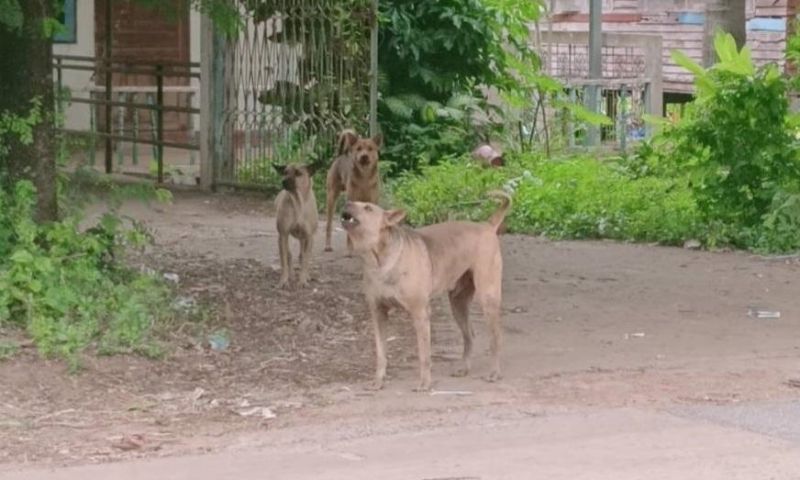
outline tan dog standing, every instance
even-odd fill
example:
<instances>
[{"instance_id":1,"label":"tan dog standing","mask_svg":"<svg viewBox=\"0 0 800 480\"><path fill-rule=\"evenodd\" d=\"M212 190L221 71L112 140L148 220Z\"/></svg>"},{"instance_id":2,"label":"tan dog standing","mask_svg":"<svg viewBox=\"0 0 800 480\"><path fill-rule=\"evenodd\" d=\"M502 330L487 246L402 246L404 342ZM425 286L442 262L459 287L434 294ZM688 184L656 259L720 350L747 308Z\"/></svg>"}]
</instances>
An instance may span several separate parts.
<instances>
[{"instance_id":1,"label":"tan dog standing","mask_svg":"<svg viewBox=\"0 0 800 480\"><path fill-rule=\"evenodd\" d=\"M413 230L399 225L406 213L400 210L386 211L371 203L348 202L342 215L342 224L352 242L354 250L363 258L364 267L365 292L373 323L377 358L375 381L375 388L381 388L386 374L385 324L390 308L401 307L411 315L416 333L420 372L419 390L427 390L431 387L430 300L433 296L447 291L453 315L464 337L463 366L454 373L455 377L469 374L473 340L473 331L468 317L470 301L476 295L491 330L490 346L492 369L486 380L493 381L501 379L499 354L502 338L501 311L502 285L502 257L497 230L510 208L511 198L503 192L492 192L492 196L501 198L502 204L486 223L450 222L436 224Z\"/></svg>"},{"instance_id":2,"label":"tan dog standing","mask_svg":"<svg viewBox=\"0 0 800 480\"><path fill-rule=\"evenodd\" d=\"M331 251L332 220L337 201L341 193L345 192L348 201L357 201L377 204L379 197L380 180L378 168L379 153L382 143L382 135L378 134L372 138L361 138L352 130L345 130L340 133L338 141L338 153L327 174L326 185L327 192L326 201L326 208L327 218L325 251ZM348 237L348 248L352 247Z\"/></svg>"},{"instance_id":3,"label":"tan dog standing","mask_svg":"<svg viewBox=\"0 0 800 480\"><path fill-rule=\"evenodd\" d=\"M289 247L289 236L299 239L300 247L299 257L300 265L298 284L302 288L308 285L310 260L313 249L314 236L318 226L318 216L316 200L313 190L312 176L316 167L312 165L306 166L283 166L275 165L274 167L282 176L282 184L283 190L276 196L276 224L279 236L279 251L281 263L281 275L278 287L283 289L289 285L291 270L291 253Z\"/></svg>"}]
</instances>

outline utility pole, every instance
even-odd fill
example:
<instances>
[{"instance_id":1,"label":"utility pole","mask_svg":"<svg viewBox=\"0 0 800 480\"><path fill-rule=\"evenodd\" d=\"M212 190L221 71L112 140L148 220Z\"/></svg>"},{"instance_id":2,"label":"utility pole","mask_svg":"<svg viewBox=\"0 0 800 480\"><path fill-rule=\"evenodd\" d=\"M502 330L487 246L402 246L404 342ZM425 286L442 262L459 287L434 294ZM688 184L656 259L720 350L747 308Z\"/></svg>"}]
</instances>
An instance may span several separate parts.
<instances>
[{"instance_id":1,"label":"utility pole","mask_svg":"<svg viewBox=\"0 0 800 480\"><path fill-rule=\"evenodd\" d=\"M588 110L595 113L599 113L599 105L600 87L599 82L602 78L602 58L601 54L602 44L602 0L591 0L590 7L589 44L589 78L590 84L586 87L585 94L585 103ZM588 146L595 146L600 144L600 131L598 126L590 125L588 128L586 142Z\"/></svg>"}]
</instances>

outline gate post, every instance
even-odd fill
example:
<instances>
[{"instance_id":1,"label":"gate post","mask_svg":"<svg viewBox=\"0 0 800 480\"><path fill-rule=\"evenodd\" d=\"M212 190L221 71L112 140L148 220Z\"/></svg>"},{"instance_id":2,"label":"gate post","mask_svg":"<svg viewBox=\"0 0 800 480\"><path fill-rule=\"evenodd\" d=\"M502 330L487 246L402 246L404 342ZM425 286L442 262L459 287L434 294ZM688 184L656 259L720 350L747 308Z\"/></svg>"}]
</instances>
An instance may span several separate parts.
<instances>
[{"instance_id":1,"label":"gate post","mask_svg":"<svg viewBox=\"0 0 800 480\"><path fill-rule=\"evenodd\" d=\"M218 166L222 158L222 147L224 96L224 67L225 41L221 34L215 27L212 20L204 14L201 19L201 71L200 94L200 186L205 189L214 189L217 179Z\"/></svg>"},{"instance_id":2,"label":"gate post","mask_svg":"<svg viewBox=\"0 0 800 480\"><path fill-rule=\"evenodd\" d=\"M379 133L378 117L377 113L378 95L378 36L379 23L378 18L378 4L379 0L372 0L371 5L372 12L370 30L370 74L369 117L370 136L373 136Z\"/></svg>"}]
</instances>

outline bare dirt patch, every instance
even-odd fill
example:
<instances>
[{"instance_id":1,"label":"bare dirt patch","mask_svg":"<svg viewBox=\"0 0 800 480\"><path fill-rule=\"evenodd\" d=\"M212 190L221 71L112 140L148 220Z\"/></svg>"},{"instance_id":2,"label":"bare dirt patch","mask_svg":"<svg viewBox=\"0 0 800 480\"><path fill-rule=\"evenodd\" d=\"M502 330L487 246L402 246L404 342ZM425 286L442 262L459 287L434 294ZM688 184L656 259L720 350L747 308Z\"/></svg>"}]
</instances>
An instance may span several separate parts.
<instances>
[{"instance_id":1,"label":"bare dirt patch","mask_svg":"<svg viewBox=\"0 0 800 480\"><path fill-rule=\"evenodd\" d=\"M480 379L487 367L485 330L479 312L475 310L478 344L474 375L460 380L447 376L461 352L460 337L443 301L434 303L434 396L411 393L417 377L411 327L399 317L391 326L389 385L376 394L363 390L373 372L372 340L361 295L358 260L344 257L344 241L339 231L335 239L336 252L324 254L318 242L311 289L277 291L277 253L270 201L262 197L178 194L172 206L127 205L125 212L144 220L155 230L156 245L134 261L178 277L178 295L205 311L205 322L177 325L168 333L169 355L158 361L133 356L86 357L83 371L71 376L61 362L43 360L29 347L0 364L0 463L77 463L205 450L264 441L263 432L291 442L287 427L324 426L356 436L375 431L429 427L447 421L438 412L476 409L506 417L541 415L560 409L633 405L657 408L676 404L717 403L800 397L800 391L789 380L800 375L800 300L795 291L800 266L794 259L764 260L742 253L708 253L658 247L597 242L552 242L529 237L505 236L504 318L506 334L504 382L488 385ZM781 310L780 319L757 319L746 316L750 304ZM219 352L210 347L208 335L221 328L230 344ZM20 335L14 332L0 332L3 337Z\"/></svg>"}]
</instances>

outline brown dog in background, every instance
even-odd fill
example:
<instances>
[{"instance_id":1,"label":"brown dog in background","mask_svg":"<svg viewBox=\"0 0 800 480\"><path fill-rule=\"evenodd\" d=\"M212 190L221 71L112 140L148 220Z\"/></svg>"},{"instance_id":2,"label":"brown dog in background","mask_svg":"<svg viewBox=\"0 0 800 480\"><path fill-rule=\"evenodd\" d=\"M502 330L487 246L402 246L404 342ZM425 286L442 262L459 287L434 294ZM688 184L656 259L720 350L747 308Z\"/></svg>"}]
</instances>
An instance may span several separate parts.
<instances>
[{"instance_id":1,"label":"brown dog in background","mask_svg":"<svg viewBox=\"0 0 800 480\"><path fill-rule=\"evenodd\" d=\"M281 276L278 286L283 289L289 285L291 270L291 252L289 248L289 236L299 239L300 247L299 255L300 267L298 286L303 287L308 286L310 261L313 248L314 236L318 226L318 217L317 206L313 188L312 176L316 168L316 165L293 165L285 166L273 165L277 172L282 175L282 184L283 190L276 196L276 224L279 236L279 250L281 265Z\"/></svg>"},{"instance_id":2,"label":"brown dog in background","mask_svg":"<svg viewBox=\"0 0 800 480\"><path fill-rule=\"evenodd\" d=\"M348 201L367 202L377 204L379 197L380 180L378 168L379 152L382 145L382 135L378 134L371 138L361 138L355 131L347 129L341 132L338 139L338 150L337 155L327 174L326 187L327 192L326 203L327 222L326 227L325 251L331 251L332 220L337 201L341 193L345 192ZM348 236L348 248L352 247Z\"/></svg>"},{"instance_id":3,"label":"brown dog in background","mask_svg":"<svg viewBox=\"0 0 800 480\"><path fill-rule=\"evenodd\" d=\"M430 299L436 295L447 291L453 315L464 337L463 366L453 373L455 377L469 374L473 340L473 331L469 321L469 303L476 296L488 321L491 334L490 348L492 369L486 380L493 381L501 379L499 353L502 339L501 310L502 284L502 256L497 230L510 208L512 198L504 192L491 192L492 197L500 198L501 204L486 223L460 222L446 222L412 230L398 225L406 215L402 210L385 211L372 203L348 202L342 215L342 225L352 242L354 251L362 257L364 264L364 288L373 323L377 360L376 365L375 388L381 388L386 374L385 323L391 308L399 307L408 312L413 321L416 332L420 372L419 391L429 390L431 386L431 354Z\"/></svg>"}]
</instances>

